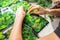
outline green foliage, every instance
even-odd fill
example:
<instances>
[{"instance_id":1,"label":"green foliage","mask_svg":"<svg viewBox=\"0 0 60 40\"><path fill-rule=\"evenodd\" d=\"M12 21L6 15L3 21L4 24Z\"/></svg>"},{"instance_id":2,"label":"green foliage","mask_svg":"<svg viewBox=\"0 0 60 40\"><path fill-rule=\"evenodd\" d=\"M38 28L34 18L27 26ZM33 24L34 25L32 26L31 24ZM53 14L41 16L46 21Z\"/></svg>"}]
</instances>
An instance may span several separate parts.
<instances>
[{"instance_id":1,"label":"green foliage","mask_svg":"<svg viewBox=\"0 0 60 40\"><path fill-rule=\"evenodd\" d=\"M20 0L1 0L0 2L0 6L3 7L5 7L13 3L15 3L19 1Z\"/></svg>"},{"instance_id":2,"label":"green foliage","mask_svg":"<svg viewBox=\"0 0 60 40\"><path fill-rule=\"evenodd\" d=\"M23 26L23 31L22 36L23 34L23 40L37 40L37 37L33 34L32 30L28 25L27 27L25 23Z\"/></svg>"},{"instance_id":3,"label":"green foliage","mask_svg":"<svg viewBox=\"0 0 60 40\"><path fill-rule=\"evenodd\" d=\"M2 33L1 31L0 34L0 40L4 40L4 36L5 37Z\"/></svg>"},{"instance_id":4,"label":"green foliage","mask_svg":"<svg viewBox=\"0 0 60 40\"><path fill-rule=\"evenodd\" d=\"M50 0L23 0L29 2L33 2L34 4L34 2L41 6L45 8L49 6L48 5L52 3L52 1Z\"/></svg>"},{"instance_id":5,"label":"green foliage","mask_svg":"<svg viewBox=\"0 0 60 40\"><path fill-rule=\"evenodd\" d=\"M0 21L0 30L4 29L5 28L9 25L13 23L15 17L12 13L11 15L11 12L6 12L2 14L1 12L0 16L1 14Z\"/></svg>"},{"instance_id":6,"label":"green foliage","mask_svg":"<svg viewBox=\"0 0 60 40\"><path fill-rule=\"evenodd\" d=\"M49 6L48 5L52 3L52 1L50 0L38 0L37 4L45 8Z\"/></svg>"},{"instance_id":7,"label":"green foliage","mask_svg":"<svg viewBox=\"0 0 60 40\"><path fill-rule=\"evenodd\" d=\"M30 5L28 2L24 1L20 2L19 2L15 4L12 4L10 7L15 13L19 7L22 6L26 9L24 10L29 10L27 9L31 6Z\"/></svg>"},{"instance_id":8,"label":"green foliage","mask_svg":"<svg viewBox=\"0 0 60 40\"><path fill-rule=\"evenodd\" d=\"M25 0L23 1L32 2L37 2L39 0Z\"/></svg>"},{"instance_id":9,"label":"green foliage","mask_svg":"<svg viewBox=\"0 0 60 40\"><path fill-rule=\"evenodd\" d=\"M42 28L43 30L43 26L44 27L47 25L48 21L47 21L43 18L40 16L32 15L29 13L27 13L26 18L25 16L24 23L25 23L29 26L33 28L36 32L40 32Z\"/></svg>"},{"instance_id":10,"label":"green foliage","mask_svg":"<svg viewBox=\"0 0 60 40\"><path fill-rule=\"evenodd\" d=\"M10 5L10 7L13 11L16 12L16 11L20 6L23 6L25 8L25 11L26 11L26 16L25 15L24 22L23 22L23 31L22 31L22 34L23 36L22 37L23 37L23 40L37 40L37 37L34 35L34 33L32 32L33 30L32 29L34 29L36 32L40 32L42 28L43 29L43 27L45 27L48 22L48 21L46 21L44 18L41 17L41 16L32 15L31 13L28 13L28 9L29 9L29 7L31 6L28 2L25 1L22 1L22 2L18 2L17 3L16 2L14 3L14 0L12 0L13 1L12 5ZM14 15L13 16L11 12L6 12L2 14L2 13L0 14L0 30L1 30L7 27L8 25L12 24L14 22L15 16ZM39 11L37 9L32 10L35 12ZM3 7L4 7L9 4L7 2L5 6L3 4ZM10 35L8 31L7 35L9 36ZM7 38L4 39L7 40ZM27 27L26 25L28 25ZM25 25L25 24L27 24ZM30 26L28 27L28 26ZM30 28L30 27L32 27ZM33 28L31 29L31 28Z\"/></svg>"}]
</instances>

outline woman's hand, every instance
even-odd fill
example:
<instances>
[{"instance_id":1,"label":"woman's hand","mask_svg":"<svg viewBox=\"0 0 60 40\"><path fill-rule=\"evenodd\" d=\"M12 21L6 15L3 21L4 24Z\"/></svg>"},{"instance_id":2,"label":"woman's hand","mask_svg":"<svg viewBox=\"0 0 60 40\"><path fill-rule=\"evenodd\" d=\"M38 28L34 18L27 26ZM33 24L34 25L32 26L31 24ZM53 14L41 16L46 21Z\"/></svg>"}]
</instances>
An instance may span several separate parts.
<instances>
[{"instance_id":1,"label":"woman's hand","mask_svg":"<svg viewBox=\"0 0 60 40\"><path fill-rule=\"evenodd\" d=\"M47 10L42 7L38 5L33 5L35 6L31 6L29 9L29 12L35 14L41 14L48 13L50 11L48 10ZM36 12L33 12L34 9L38 9L40 11Z\"/></svg>"},{"instance_id":2,"label":"woman's hand","mask_svg":"<svg viewBox=\"0 0 60 40\"><path fill-rule=\"evenodd\" d=\"M16 12L16 17L21 17L21 15L23 19L25 16L25 12L23 6L22 6L19 8L18 9Z\"/></svg>"},{"instance_id":3,"label":"woman's hand","mask_svg":"<svg viewBox=\"0 0 60 40\"><path fill-rule=\"evenodd\" d=\"M22 6L19 8L18 9L16 12L16 15L15 22L20 23L18 24L22 23L25 16L25 12L23 6Z\"/></svg>"}]
</instances>

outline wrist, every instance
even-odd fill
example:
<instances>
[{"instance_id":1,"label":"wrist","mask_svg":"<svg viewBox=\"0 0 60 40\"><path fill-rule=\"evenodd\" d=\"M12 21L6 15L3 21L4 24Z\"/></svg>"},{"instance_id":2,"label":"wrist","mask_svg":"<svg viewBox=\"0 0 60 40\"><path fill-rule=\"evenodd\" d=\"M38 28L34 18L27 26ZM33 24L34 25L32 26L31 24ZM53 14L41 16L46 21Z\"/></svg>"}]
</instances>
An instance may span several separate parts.
<instances>
[{"instance_id":1,"label":"wrist","mask_svg":"<svg viewBox=\"0 0 60 40\"><path fill-rule=\"evenodd\" d=\"M21 12L22 13L16 13L16 16L17 18L20 17L24 18L25 17L25 13Z\"/></svg>"},{"instance_id":2,"label":"wrist","mask_svg":"<svg viewBox=\"0 0 60 40\"><path fill-rule=\"evenodd\" d=\"M53 14L53 10L49 9L46 9L45 12L47 14Z\"/></svg>"},{"instance_id":3,"label":"wrist","mask_svg":"<svg viewBox=\"0 0 60 40\"><path fill-rule=\"evenodd\" d=\"M25 16L26 15L17 15L15 19L15 22L20 24L21 23L22 23Z\"/></svg>"},{"instance_id":4,"label":"wrist","mask_svg":"<svg viewBox=\"0 0 60 40\"><path fill-rule=\"evenodd\" d=\"M25 15L16 15L16 19L22 20L23 18L24 20Z\"/></svg>"},{"instance_id":5,"label":"wrist","mask_svg":"<svg viewBox=\"0 0 60 40\"><path fill-rule=\"evenodd\" d=\"M49 14L50 13L47 8L44 12L45 14Z\"/></svg>"}]
</instances>

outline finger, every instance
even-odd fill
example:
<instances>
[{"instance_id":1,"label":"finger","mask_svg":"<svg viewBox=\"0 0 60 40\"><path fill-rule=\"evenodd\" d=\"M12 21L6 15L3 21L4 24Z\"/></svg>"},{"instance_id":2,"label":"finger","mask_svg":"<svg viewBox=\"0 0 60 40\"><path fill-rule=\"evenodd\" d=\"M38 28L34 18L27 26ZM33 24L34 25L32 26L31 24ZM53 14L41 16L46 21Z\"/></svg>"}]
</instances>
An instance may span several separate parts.
<instances>
[{"instance_id":1,"label":"finger","mask_svg":"<svg viewBox=\"0 0 60 40\"><path fill-rule=\"evenodd\" d=\"M28 10L29 10L34 6L31 5Z\"/></svg>"},{"instance_id":2,"label":"finger","mask_svg":"<svg viewBox=\"0 0 60 40\"><path fill-rule=\"evenodd\" d=\"M30 9L29 7L29 11L32 7L36 7L40 5L37 5L31 4Z\"/></svg>"},{"instance_id":3,"label":"finger","mask_svg":"<svg viewBox=\"0 0 60 40\"><path fill-rule=\"evenodd\" d=\"M30 12L36 8L40 9L38 8L41 6L37 5L32 5L29 9L28 13L29 12Z\"/></svg>"},{"instance_id":4,"label":"finger","mask_svg":"<svg viewBox=\"0 0 60 40\"><path fill-rule=\"evenodd\" d=\"M33 7L28 11L30 12L34 10L35 9L39 9L39 7Z\"/></svg>"},{"instance_id":5,"label":"finger","mask_svg":"<svg viewBox=\"0 0 60 40\"><path fill-rule=\"evenodd\" d=\"M35 14L40 14L40 11L36 12L31 12L32 15L32 13Z\"/></svg>"}]
</instances>

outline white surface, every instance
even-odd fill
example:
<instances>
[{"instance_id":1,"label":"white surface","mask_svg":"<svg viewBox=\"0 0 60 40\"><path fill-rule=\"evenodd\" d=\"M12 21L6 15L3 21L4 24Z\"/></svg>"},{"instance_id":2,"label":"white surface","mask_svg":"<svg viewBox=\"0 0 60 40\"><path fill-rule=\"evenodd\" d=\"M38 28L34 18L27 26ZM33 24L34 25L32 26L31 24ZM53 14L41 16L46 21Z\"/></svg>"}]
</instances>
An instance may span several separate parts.
<instances>
[{"instance_id":1,"label":"white surface","mask_svg":"<svg viewBox=\"0 0 60 40\"><path fill-rule=\"evenodd\" d=\"M38 37L43 37L48 35L54 31L53 27L52 26L50 18L47 16L46 15L46 20L50 21L49 22L49 23L43 30L38 33Z\"/></svg>"}]
</instances>

